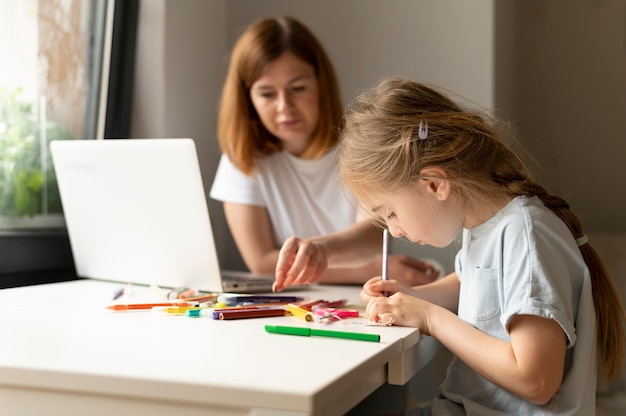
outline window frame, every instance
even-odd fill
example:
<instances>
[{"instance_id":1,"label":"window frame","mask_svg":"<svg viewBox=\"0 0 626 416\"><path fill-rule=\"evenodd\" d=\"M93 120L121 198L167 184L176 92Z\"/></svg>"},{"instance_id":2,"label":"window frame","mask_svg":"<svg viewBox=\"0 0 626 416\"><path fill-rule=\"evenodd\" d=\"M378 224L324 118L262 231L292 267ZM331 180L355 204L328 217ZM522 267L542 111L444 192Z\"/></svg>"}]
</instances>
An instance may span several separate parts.
<instances>
[{"instance_id":1,"label":"window frame","mask_svg":"<svg viewBox=\"0 0 626 416\"><path fill-rule=\"evenodd\" d=\"M107 0L104 24L103 54L93 60L93 64L100 67L100 95L97 113L93 112L95 119L86 121L96 124L97 139L103 139L114 136L127 138L130 131L130 113L134 72L134 59L140 0ZM4 288L77 279L70 241L66 229L35 229L33 230L0 230L0 289Z\"/></svg>"}]
</instances>

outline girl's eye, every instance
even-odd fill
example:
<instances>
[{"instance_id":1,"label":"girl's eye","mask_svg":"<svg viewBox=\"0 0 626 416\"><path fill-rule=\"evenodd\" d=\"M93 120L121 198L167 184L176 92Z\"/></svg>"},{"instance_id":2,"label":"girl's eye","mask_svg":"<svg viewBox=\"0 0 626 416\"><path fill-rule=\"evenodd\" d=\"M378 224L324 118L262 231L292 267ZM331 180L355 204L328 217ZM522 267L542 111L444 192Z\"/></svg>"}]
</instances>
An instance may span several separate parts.
<instances>
[{"instance_id":1,"label":"girl's eye","mask_svg":"<svg viewBox=\"0 0 626 416\"><path fill-rule=\"evenodd\" d=\"M271 92L265 92L260 94L260 96L263 98L268 99L272 98L275 94Z\"/></svg>"},{"instance_id":2,"label":"girl's eye","mask_svg":"<svg viewBox=\"0 0 626 416\"><path fill-rule=\"evenodd\" d=\"M297 92L301 92L305 90L307 88L304 86L294 86L293 88L292 86L292 91Z\"/></svg>"},{"instance_id":3,"label":"girl's eye","mask_svg":"<svg viewBox=\"0 0 626 416\"><path fill-rule=\"evenodd\" d=\"M390 220L396 217L395 213L391 212L392 213L388 213L387 216L387 220Z\"/></svg>"}]
</instances>

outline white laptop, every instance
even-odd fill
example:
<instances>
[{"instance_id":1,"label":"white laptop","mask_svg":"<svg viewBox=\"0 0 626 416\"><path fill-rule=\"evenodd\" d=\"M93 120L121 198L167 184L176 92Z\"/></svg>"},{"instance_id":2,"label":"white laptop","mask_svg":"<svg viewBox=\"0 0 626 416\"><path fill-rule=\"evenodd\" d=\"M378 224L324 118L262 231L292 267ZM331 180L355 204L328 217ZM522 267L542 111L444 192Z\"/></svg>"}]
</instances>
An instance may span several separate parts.
<instances>
[{"instance_id":1,"label":"white laptop","mask_svg":"<svg viewBox=\"0 0 626 416\"><path fill-rule=\"evenodd\" d=\"M51 151L77 274L81 277L175 288L184 287L213 292L235 292L246 293L270 291L275 277L253 275L247 272L227 272L220 269L195 146L192 139L119 139L115 140L67 140L51 142Z\"/></svg>"}]
</instances>

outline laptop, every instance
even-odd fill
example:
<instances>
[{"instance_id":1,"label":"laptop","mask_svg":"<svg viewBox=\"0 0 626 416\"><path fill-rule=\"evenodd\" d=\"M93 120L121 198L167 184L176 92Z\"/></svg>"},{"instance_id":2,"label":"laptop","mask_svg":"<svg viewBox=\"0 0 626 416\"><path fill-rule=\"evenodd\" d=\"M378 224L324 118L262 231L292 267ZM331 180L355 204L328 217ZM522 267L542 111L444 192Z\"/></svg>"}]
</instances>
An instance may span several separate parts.
<instances>
[{"instance_id":1,"label":"laptop","mask_svg":"<svg viewBox=\"0 0 626 416\"><path fill-rule=\"evenodd\" d=\"M51 152L76 270L79 277L174 288L183 287L212 292L232 292L245 293L270 292L275 278L270 275L254 275L248 272L224 271L220 269L194 140L187 138L169 139L61 140L51 142Z\"/></svg>"}]
</instances>

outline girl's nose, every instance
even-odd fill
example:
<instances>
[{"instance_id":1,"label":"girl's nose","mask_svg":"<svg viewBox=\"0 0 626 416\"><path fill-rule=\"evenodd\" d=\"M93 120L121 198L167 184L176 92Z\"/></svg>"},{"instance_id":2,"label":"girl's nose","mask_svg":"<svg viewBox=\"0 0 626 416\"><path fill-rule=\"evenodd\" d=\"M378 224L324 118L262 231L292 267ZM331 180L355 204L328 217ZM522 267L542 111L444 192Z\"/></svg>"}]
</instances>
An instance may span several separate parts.
<instances>
[{"instance_id":1,"label":"girl's nose","mask_svg":"<svg viewBox=\"0 0 626 416\"><path fill-rule=\"evenodd\" d=\"M390 233L393 238L399 238L403 236L404 236L404 234L403 230L399 227L395 227L388 224L388 228Z\"/></svg>"}]
</instances>

